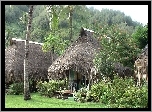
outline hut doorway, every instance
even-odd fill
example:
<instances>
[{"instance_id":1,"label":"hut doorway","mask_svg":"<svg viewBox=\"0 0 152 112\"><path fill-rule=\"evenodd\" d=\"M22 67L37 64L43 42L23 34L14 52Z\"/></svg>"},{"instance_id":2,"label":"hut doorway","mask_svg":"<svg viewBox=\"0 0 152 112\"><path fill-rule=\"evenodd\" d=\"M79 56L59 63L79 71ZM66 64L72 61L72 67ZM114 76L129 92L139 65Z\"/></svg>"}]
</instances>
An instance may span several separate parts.
<instances>
[{"instance_id":1,"label":"hut doorway","mask_svg":"<svg viewBox=\"0 0 152 112\"><path fill-rule=\"evenodd\" d=\"M77 72L72 70L72 69L69 70L65 73L68 73L68 80L70 88L69 89L73 91L75 88L76 91L83 87L86 87L88 85L89 81L86 77L86 76L81 74Z\"/></svg>"},{"instance_id":2,"label":"hut doorway","mask_svg":"<svg viewBox=\"0 0 152 112\"><path fill-rule=\"evenodd\" d=\"M88 85L89 81L86 77L87 76L83 75L81 81L81 85L85 87Z\"/></svg>"},{"instance_id":3,"label":"hut doorway","mask_svg":"<svg viewBox=\"0 0 152 112\"><path fill-rule=\"evenodd\" d=\"M68 76L69 74L68 80L69 78L69 85L72 92L75 88L76 92L79 88L80 79L80 75L76 72L71 69L70 68L69 72Z\"/></svg>"}]
</instances>

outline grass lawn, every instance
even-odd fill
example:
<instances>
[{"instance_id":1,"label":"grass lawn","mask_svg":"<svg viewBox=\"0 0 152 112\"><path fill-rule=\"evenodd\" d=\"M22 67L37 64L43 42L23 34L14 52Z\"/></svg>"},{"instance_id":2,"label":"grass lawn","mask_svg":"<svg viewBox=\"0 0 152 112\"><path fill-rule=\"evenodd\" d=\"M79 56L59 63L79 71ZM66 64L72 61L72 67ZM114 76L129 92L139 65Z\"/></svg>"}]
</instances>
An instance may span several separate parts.
<instances>
[{"instance_id":1,"label":"grass lawn","mask_svg":"<svg viewBox=\"0 0 152 112\"><path fill-rule=\"evenodd\" d=\"M5 95L5 108L105 108L105 105L100 103L95 103L89 102L85 103L81 103L70 100L69 99L65 100L53 98L49 98L42 96L41 96L37 93L32 93L31 95L32 99L27 101L24 101L24 99L23 95Z\"/></svg>"}]
</instances>

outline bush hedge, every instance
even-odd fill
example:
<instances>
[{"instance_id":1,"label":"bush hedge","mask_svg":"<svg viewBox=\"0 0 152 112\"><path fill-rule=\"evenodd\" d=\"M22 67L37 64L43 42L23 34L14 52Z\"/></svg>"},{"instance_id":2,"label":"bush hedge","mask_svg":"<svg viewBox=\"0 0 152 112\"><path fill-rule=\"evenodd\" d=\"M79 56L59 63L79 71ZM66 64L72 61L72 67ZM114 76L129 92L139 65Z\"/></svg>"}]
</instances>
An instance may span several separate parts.
<instances>
[{"instance_id":1,"label":"bush hedge","mask_svg":"<svg viewBox=\"0 0 152 112\"><path fill-rule=\"evenodd\" d=\"M81 102L89 101L90 100L96 102L100 102L108 105L107 106L107 107L122 108L144 108L148 106L148 89L147 85L141 86L143 87L136 87L134 82L133 78L127 78L123 79L116 75L114 75L114 80L110 80L106 82L102 81L101 81L97 84L95 84L91 86L91 90L86 90L88 89L84 88L83 89L78 91L75 95L76 99ZM84 94L87 96L82 96L82 94Z\"/></svg>"},{"instance_id":2,"label":"bush hedge","mask_svg":"<svg viewBox=\"0 0 152 112\"><path fill-rule=\"evenodd\" d=\"M18 83L14 83L10 85L9 89L8 89L6 94L13 95L20 95L24 93L24 83L22 82Z\"/></svg>"},{"instance_id":3,"label":"bush hedge","mask_svg":"<svg viewBox=\"0 0 152 112\"><path fill-rule=\"evenodd\" d=\"M24 93L24 82L13 82L12 84L8 85L7 86L9 87L6 88L5 86L6 90L6 94L13 95L20 95ZM33 85L33 80L30 79L29 82L29 86L30 92L36 92L36 89ZM5 85L6 87L6 83Z\"/></svg>"},{"instance_id":4,"label":"bush hedge","mask_svg":"<svg viewBox=\"0 0 152 112\"><path fill-rule=\"evenodd\" d=\"M55 91L59 91L61 87L62 90L65 86L65 81L63 80L51 80L48 82L44 81L44 82L41 81L37 83L37 87L38 91L40 94L48 97L52 97L54 95Z\"/></svg>"},{"instance_id":5,"label":"bush hedge","mask_svg":"<svg viewBox=\"0 0 152 112\"><path fill-rule=\"evenodd\" d=\"M114 80L107 82L105 82L101 81L100 83L96 84L93 85L91 89L91 93L94 97L94 95L100 99L100 102L110 105L111 104L115 104L115 106L120 107L122 107L141 108L147 107L148 101L148 89L147 85L145 85L141 87L140 88L135 86L134 80L131 78L127 78L123 79L116 75L114 76Z\"/></svg>"}]
</instances>

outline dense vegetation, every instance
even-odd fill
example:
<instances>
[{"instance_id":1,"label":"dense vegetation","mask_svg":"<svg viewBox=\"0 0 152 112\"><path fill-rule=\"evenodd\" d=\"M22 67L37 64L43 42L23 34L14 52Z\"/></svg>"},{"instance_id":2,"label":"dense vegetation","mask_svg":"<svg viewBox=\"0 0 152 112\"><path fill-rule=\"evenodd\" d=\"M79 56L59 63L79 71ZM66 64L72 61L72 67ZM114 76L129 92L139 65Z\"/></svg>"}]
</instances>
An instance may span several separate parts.
<instances>
[{"instance_id":1,"label":"dense vegetation","mask_svg":"<svg viewBox=\"0 0 152 112\"><path fill-rule=\"evenodd\" d=\"M104 81L101 80L99 83L94 83L89 91L88 88L82 88L76 92L74 94L74 99L71 100L75 101L80 102L82 103L91 102L90 104L94 104L92 102L96 102L98 106L98 104L105 105L109 108L147 108L148 106L148 86L143 82L144 85L143 86L139 88L140 87L135 86L134 80L131 78L127 78L123 79L115 75L114 78L114 80L107 79ZM54 96L56 96L55 92L58 91L65 89L63 88L67 89L64 80L62 81L58 81L52 80L47 83L48 82L38 82L37 86L39 94L32 96L33 97L40 97L39 95L41 95L41 97L46 96L46 97L51 98L49 101L54 100ZM19 86L19 84L13 84L11 87L11 93L9 92L10 95L6 95L6 98L10 97L15 97L15 96L12 96L14 92L18 92L18 94L23 94L23 87ZM12 102L7 100L6 106L10 107L12 105L8 105L8 102ZM78 103L73 102L73 104L77 104L76 105L80 103ZM51 106L53 106L54 107L52 102ZM60 92L61 96L63 95ZM55 100L57 101L59 101L60 100ZM87 105L89 103L85 104ZM44 105L40 106L43 107L43 106ZM18 97L16 96L17 99ZM45 99L47 98L42 98Z\"/></svg>"},{"instance_id":2,"label":"dense vegetation","mask_svg":"<svg viewBox=\"0 0 152 112\"><path fill-rule=\"evenodd\" d=\"M108 24L109 27L113 24L119 24L120 27L125 30L131 34L134 30L136 26L141 26L141 24L132 20L131 17L127 16L123 13L119 11L115 11L107 9L103 9L102 11L99 11L93 8L88 8L82 5L78 5L74 7L74 9L72 17L73 21L72 20L73 28L73 33L72 40L74 40L77 38L79 31L82 26L93 30L99 33L101 28L105 25ZM21 38L25 39L25 35L27 19L28 6L24 5L11 5L13 6L6 5L5 8L5 27L6 35L7 37L9 33L9 36L14 37ZM33 15L33 19L31 36L33 41L44 42L44 37L47 37L50 33L49 19L47 15L47 13L44 6L42 5L36 5L34 9ZM65 10L60 16L58 27L59 27L59 36L63 36L61 37L69 41L70 30L69 25L70 25L68 16L69 16L68 10ZM57 14L62 9L57 6L56 8ZM126 22L125 26L123 23L125 23Z\"/></svg>"},{"instance_id":3,"label":"dense vegetation","mask_svg":"<svg viewBox=\"0 0 152 112\"><path fill-rule=\"evenodd\" d=\"M140 88L136 87L134 82L133 79L129 78L125 78L125 80L117 76L114 76L114 80L112 81L108 79L105 81L101 81L97 84L93 84L91 88L91 90L87 90L87 88L81 88L75 95L75 96L77 99L77 101L84 102L89 101L90 99L95 102L99 102L107 105L114 108L116 107L123 108L121 107L130 108L144 108L148 106L148 87L145 85L139 89ZM84 94L86 94L86 97L84 97Z\"/></svg>"}]
</instances>

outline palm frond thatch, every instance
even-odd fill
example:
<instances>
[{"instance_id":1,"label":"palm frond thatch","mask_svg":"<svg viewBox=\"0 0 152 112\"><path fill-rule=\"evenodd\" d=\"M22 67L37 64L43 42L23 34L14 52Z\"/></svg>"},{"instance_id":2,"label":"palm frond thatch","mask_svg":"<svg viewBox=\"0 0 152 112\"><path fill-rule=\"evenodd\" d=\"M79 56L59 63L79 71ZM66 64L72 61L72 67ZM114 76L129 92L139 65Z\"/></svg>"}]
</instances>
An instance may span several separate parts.
<instances>
[{"instance_id":1,"label":"palm frond thatch","mask_svg":"<svg viewBox=\"0 0 152 112\"><path fill-rule=\"evenodd\" d=\"M24 68L24 64L25 48L24 50L25 44L25 40L22 40L13 38L10 43L10 46L6 49L5 50L5 82L8 83L14 81L23 81ZM51 63L52 65L51 58L51 52L46 52L45 54L42 50L42 43L40 43L29 41L29 57L28 61L29 61L28 65L29 67L28 71L29 75L29 78L33 78L35 80L42 79L46 79L47 77L48 72L47 71ZM55 56L54 57L55 59Z\"/></svg>"},{"instance_id":2,"label":"palm frond thatch","mask_svg":"<svg viewBox=\"0 0 152 112\"><path fill-rule=\"evenodd\" d=\"M135 63L140 62L140 66L141 64L142 68L146 68L147 70L147 74L148 72L148 43L143 50L142 48L142 51L140 55L138 55L138 57L136 61L135 62Z\"/></svg>"}]
</instances>

